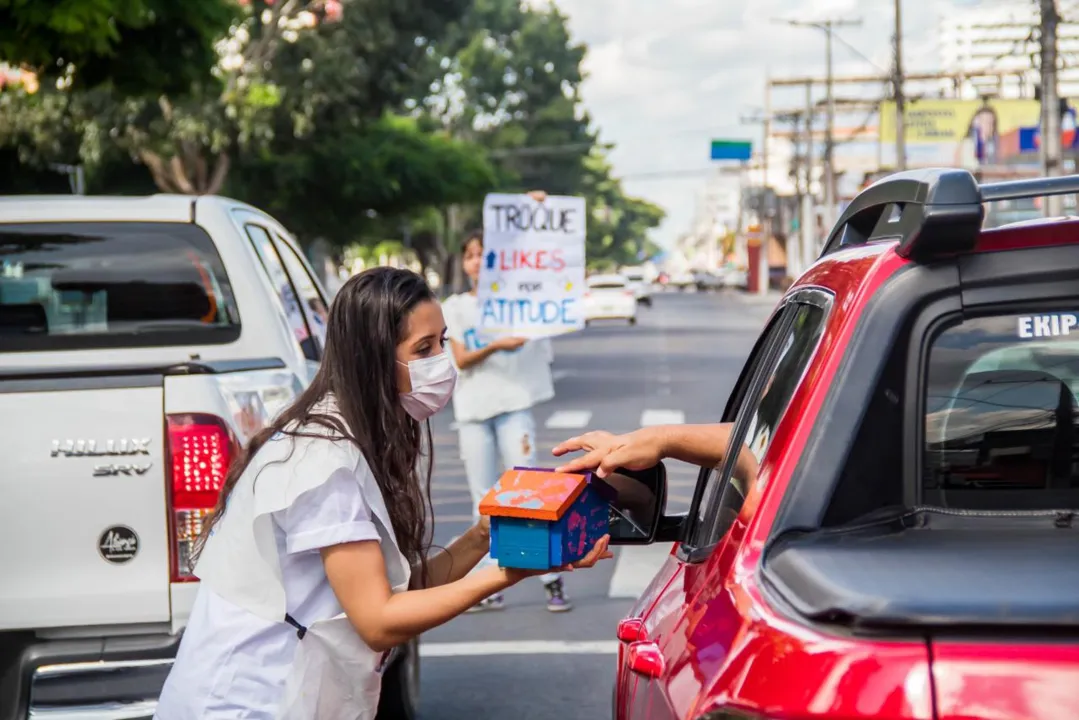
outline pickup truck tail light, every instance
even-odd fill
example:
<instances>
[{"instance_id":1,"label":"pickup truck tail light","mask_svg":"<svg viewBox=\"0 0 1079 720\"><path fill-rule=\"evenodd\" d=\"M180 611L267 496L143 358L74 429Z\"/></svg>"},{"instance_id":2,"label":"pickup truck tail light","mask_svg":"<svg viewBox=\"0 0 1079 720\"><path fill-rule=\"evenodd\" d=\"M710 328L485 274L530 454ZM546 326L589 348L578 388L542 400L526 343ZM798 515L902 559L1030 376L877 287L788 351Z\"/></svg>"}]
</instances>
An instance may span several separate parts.
<instances>
[{"instance_id":1,"label":"pickup truck tail light","mask_svg":"<svg viewBox=\"0 0 1079 720\"><path fill-rule=\"evenodd\" d=\"M202 532L204 524L215 506L230 465L236 453L236 443L232 433L223 419L207 414L179 414L167 416L170 494L171 578L173 582L198 581L192 573L191 555L196 541Z\"/></svg>"}]
</instances>

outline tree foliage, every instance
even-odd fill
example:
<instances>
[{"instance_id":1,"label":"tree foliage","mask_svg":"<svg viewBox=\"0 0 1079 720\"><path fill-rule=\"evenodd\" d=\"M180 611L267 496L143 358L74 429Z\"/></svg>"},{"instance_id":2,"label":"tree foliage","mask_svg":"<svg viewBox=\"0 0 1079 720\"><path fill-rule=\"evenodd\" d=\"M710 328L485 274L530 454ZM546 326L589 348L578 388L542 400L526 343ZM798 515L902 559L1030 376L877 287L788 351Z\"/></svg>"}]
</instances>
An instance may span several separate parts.
<instances>
[{"instance_id":1,"label":"tree foliage","mask_svg":"<svg viewBox=\"0 0 1079 720\"><path fill-rule=\"evenodd\" d=\"M642 250L647 250L646 234L663 220L663 210L645 201L627 197L612 174L582 101L581 88L586 47L572 39L566 18L555 5L541 6L513 0L474 0L468 13L456 24L440 47L437 59L428 61L432 91L423 106L458 136L470 138L486 147L497 165L503 191L542 189L551 194L583 195L590 210L586 256L594 263L621 264L636 262ZM480 208L474 204L465 214L471 224L478 221Z\"/></svg>"},{"instance_id":2,"label":"tree foliage","mask_svg":"<svg viewBox=\"0 0 1079 720\"><path fill-rule=\"evenodd\" d=\"M34 37L26 41L10 24L0 27L1 56L44 69L63 82L42 82L38 92L3 89L0 101L0 192L58 191L67 182L54 168L80 164L91 192L226 193L272 212L305 242L321 238L339 247L358 242L384 247L403 242L426 262L450 265L444 240L476 222L485 192L542 189L552 194L584 195L590 211L587 245L590 263L632 263L649 245L645 236L664 217L661 208L627 196L613 174L580 96L586 47L572 39L566 18L554 6L509 0L97 0L0 0L0 21L13 18ZM172 50L175 38L191 40L187 47Z\"/></svg>"},{"instance_id":3,"label":"tree foliage","mask_svg":"<svg viewBox=\"0 0 1079 720\"><path fill-rule=\"evenodd\" d=\"M61 78L77 86L90 87L108 84L127 94L184 92L193 84L204 81L218 60L215 42L224 35L237 16L238 8L233 0L59 0L47 2L39 0L0 0L0 62L31 69L49 79Z\"/></svg>"},{"instance_id":4,"label":"tree foliage","mask_svg":"<svg viewBox=\"0 0 1079 720\"><path fill-rule=\"evenodd\" d=\"M280 146L272 145L259 155L240 159L229 189L279 218L303 238L323 237L340 246L357 240L364 234L400 230L386 225L413 210L458 202L470 202L496 187L493 171L481 154L467 144L443 134L424 133L415 119L389 115L365 125L321 126L303 141L291 138Z\"/></svg>"}]
</instances>

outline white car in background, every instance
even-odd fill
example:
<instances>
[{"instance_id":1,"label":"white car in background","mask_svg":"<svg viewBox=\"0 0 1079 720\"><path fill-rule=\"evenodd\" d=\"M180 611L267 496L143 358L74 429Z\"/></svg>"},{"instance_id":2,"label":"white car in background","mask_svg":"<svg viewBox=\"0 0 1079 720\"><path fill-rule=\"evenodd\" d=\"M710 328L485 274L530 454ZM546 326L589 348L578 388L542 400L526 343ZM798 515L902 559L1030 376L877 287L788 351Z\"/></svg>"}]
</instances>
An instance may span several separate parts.
<instances>
[{"instance_id":1,"label":"white car in background","mask_svg":"<svg viewBox=\"0 0 1079 720\"><path fill-rule=\"evenodd\" d=\"M625 279L629 288L633 291L636 301L642 305L651 306L652 301L651 296L651 283L647 281L644 271L641 268L631 267L622 269L621 274Z\"/></svg>"},{"instance_id":2,"label":"white car in background","mask_svg":"<svg viewBox=\"0 0 1079 720\"><path fill-rule=\"evenodd\" d=\"M627 283L625 278L617 274L593 275L587 279L587 289L584 296L585 318L587 324L592 321L602 319L624 319L631 325L636 324L637 299L633 290Z\"/></svg>"}]
</instances>

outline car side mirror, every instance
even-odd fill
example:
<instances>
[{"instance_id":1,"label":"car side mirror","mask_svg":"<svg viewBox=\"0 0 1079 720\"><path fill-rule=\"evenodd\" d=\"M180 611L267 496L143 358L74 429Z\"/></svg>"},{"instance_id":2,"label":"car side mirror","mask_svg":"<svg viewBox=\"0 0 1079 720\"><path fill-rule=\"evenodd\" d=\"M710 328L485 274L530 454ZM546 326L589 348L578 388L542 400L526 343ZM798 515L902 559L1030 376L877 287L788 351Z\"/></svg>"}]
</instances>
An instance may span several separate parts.
<instances>
[{"instance_id":1,"label":"car side mirror","mask_svg":"<svg viewBox=\"0 0 1079 720\"><path fill-rule=\"evenodd\" d=\"M662 462L641 472L621 468L602 480L618 493L609 505L609 532L611 545L625 545L648 544L655 541L664 515L667 491L666 469Z\"/></svg>"}]
</instances>

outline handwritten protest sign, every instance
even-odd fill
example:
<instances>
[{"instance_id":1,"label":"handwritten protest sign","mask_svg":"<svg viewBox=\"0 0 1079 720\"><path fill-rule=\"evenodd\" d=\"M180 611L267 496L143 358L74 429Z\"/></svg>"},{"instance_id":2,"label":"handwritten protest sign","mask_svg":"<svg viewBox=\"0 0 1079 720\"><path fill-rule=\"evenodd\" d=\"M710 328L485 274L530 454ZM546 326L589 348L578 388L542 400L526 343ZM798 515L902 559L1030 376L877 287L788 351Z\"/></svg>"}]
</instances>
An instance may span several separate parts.
<instances>
[{"instance_id":1,"label":"handwritten protest sign","mask_svg":"<svg viewBox=\"0 0 1079 720\"><path fill-rule=\"evenodd\" d=\"M480 329L489 336L547 337L581 329L584 323L582 301L585 285L585 239L586 227L585 200L579 197L549 196L541 203L527 195L489 194L484 201L484 254L479 281L478 295L481 311Z\"/></svg>"}]
</instances>

